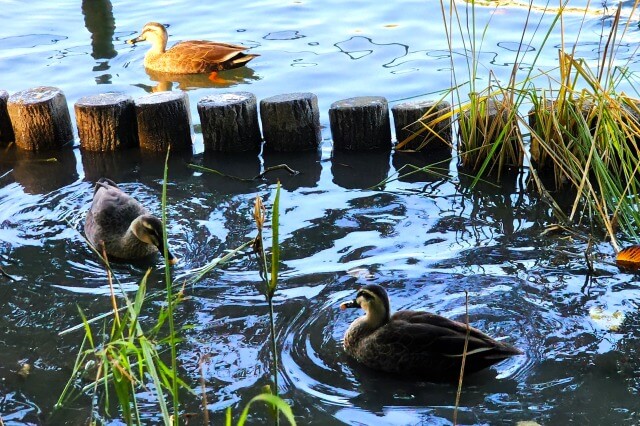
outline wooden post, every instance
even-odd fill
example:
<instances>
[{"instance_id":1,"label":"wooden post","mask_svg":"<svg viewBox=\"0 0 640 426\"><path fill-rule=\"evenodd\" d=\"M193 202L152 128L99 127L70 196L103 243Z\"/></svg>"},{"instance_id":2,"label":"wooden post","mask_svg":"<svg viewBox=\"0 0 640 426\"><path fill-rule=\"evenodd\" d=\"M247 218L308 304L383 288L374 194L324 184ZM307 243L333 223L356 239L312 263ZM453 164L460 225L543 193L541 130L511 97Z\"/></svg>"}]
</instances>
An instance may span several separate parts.
<instances>
[{"instance_id":1,"label":"wooden post","mask_svg":"<svg viewBox=\"0 0 640 426\"><path fill-rule=\"evenodd\" d=\"M0 146L3 146L15 140L10 118L9 117L7 106L9 96L8 91L0 90Z\"/></svg>"},{"instance_id":2,"label":"wooden post","mask_svg":"<svg viewBox=\"0 0 640 426\"><path fill-rule=\"evenodd\" d=\"M387 100L383 97L355 97L334 102L329 109L329 117L334 149L339 150L363 150L384 149L389 150L391 146L391 138L389 114Z\"/></svg>"},{"instance_id":3,"label":"wooden post","mask_svg":"<svg viewBox=\"0 0 640 426\"><path fill-rule=\"evenodd\" d=\"M10 96L8 102L8 111L15 137L16 144L20 149L35 151L59 149L66 144L73 141L73 133L71 121L66 99L62 91L54 87L42 86L17 92Z\"/></svg>"},{"instance_id":4,"label":"wooden post","mask_svg":"<svg viewBox=\"0 0 640 426\"><path fill-rule=\"evenodd\" d=\"M260 113L265 143L265 149L282 152L287 151L302 151L317 150L322 140L317 97L314 93L293 93L274 96L260 101Z\"/></svg>"},{"instance_id":5,"label":"wooden post","mask_svg":"<svg viewBox=\"0 0 640 426\"><path fill-rule=\"evenodd\" d=\"M172 152L192 149L191 123L187 93L183 92L172 91L155 93L137 99L135 105L139 144L142 149L161 152L167 150L170 144Z\"/></svg>"},{"instance_id":6,"label":"wooden post","mask_svg":"<svg viewBox=\"0 0 640 426\"><path fill-rule=\"evenodd\" d=\"M421 102L408 102L395 105L391 108L394 120L397 142L396 149L433 152L438 151L446 151L451 152L451 118L441 119L442 116L450 112L451 106L449 102L419 101ZM437 120L441 121L433 123Z\"/></svg>"},{"instance_id":7,"label":"wooden post","mask_svg":"<svg viewBox=\"0 0 640 426\"><path fill-rule=\"evenodd\" d=\"M138 145L134 102L132 98L122 93L107 93L83 97L76 102L74 107L76 116L76 120L81 147L89 151L113 151L133 147Z\"/></svg>"},{"instance_id":8,"label":"wooden post","mask_svg":"<svg viewBox=\"0 0 640 426\"><path fill-rule=\"evenodd\" d=\"M203 98L198 102L197 107L201 122L205 151L229 152L260 152L261 138L257 110L257 102L254 94L247 92L234 92L211 95Z\"/></svg>"}]
</instances>

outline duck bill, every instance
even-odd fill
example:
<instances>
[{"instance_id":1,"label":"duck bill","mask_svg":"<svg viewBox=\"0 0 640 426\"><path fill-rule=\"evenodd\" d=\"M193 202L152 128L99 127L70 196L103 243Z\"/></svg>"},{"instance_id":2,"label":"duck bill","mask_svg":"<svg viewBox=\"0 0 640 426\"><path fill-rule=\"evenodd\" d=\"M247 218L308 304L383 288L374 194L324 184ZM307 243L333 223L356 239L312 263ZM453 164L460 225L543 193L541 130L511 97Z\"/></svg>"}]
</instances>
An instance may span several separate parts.
<instances>
[{"instance_id":1,"label":"duck bill","mask_svg":"<svg viewBox=\"0 0 640 426\"><path fill-rule=\"evenodd\" d=\"M144 39L140 36L136 37L137 38L127 40L126 43L129 44L134 45L139 42L144 41Z\"/></svg>"},{"instance_id":2,"label":"duck bill","mask_svg":"<svg viewBox=\"0 0 640 426\"><path fill-rule=\"evenodd\" d=\"M179 258L173 256L171 252L168 252L168 261L171 266L175 265L179 262Z\"/></svg>"},{"instance_id":3,"label":"duck bill","mask_svg":"<svg viewBox=\"0 0 640 426\"><path fill-rule=\"evenodd\" d=\"M178 263L179 259L173 255L169 249L167 249L167 260L170 265L174 265ZM163 255L163 253L164 249L162 245L157 246L157 247L160 254Z\"/></svg>"},{"instance_id":4,"label":"duck bill","mask_svg":"<svg viewBox=\"0 0 640 426\"><path fill-rule=\"evenodd\" d=\"M340 309L343 310L347 309L348 308L359 308L360 306L355 299L351 301L345 302L340 305Z\"/></svg>"}]
</instances>

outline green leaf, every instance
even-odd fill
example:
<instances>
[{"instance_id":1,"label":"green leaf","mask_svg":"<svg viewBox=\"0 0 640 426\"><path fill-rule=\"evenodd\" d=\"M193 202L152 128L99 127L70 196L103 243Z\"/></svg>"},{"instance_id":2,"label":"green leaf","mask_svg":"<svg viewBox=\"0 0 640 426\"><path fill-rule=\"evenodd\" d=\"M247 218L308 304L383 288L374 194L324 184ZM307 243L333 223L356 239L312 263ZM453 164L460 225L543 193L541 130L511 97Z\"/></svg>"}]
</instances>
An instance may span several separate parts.
<instances>
[{"instance_id":1,"label":"green leaf","mask_svg":"<svg viewBox=\"0 0 640 426\"><path fill-rule=\"evenodd\" d=\"M258 395L251 399L244 409L238 422L237 426L243 426L248 418L249 412L250 407L254 402L261 401L265 402L274 406L284 415L291 425L295 426L296 424L291 408L284 400L277 396L271 394L263 393Z\"/></svg>"},{"instance_id":2,"label":"green leaf","mask_svg":"<svg viewBox=\"0 0 640 426\"><path fill-rule=\"evenodd\" d=\"M231 407L228 407L226 411L226 418L225 425L228 426L232 426L232 414Z\"/></svg>"},{"instance_id":3,"label":"green leaf","mask_svg":"<svg viewBox=\"0 0 640 426\"><path fill-rule=\"evenodd\" d=\"M276 193L272 210L272 236L271 259L271 273L268 292L270 299L275 292L277 285L279 266L280 253L279 246L279 212L280 190L281 186L279 180L276 189Z\"/></svg>"}]
</instances>

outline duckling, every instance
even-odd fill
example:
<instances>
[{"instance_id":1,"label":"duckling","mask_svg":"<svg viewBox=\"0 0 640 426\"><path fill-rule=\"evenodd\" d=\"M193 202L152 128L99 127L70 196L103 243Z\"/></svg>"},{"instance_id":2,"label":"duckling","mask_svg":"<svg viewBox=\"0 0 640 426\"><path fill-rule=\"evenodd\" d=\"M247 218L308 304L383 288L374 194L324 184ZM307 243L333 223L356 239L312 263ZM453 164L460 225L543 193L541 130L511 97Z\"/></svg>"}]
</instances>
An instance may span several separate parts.
<instances>
[{"instance_id":1,"label":"duckling","mask_svg":"<svg viewBox=\"0 0 640 426\"><path fill-rule=\"evenodd\" d=\"M94 247L100 251L103 245L108 255L120 259L132 260L142 258L158 252L163 253L164 240L161 220L150 214L148 210L136 200L125 193L111 179L101 178L96 184L94 190L94 197L85 221L85 233L87 238ZM168 251L168 262L173 265L179 260Z\"/></svg>"},{"instance_id":2,"label":"duckling","mask_svg":"<svg viewBox=\"0 0 640 426\"><path fill-rule=\"evenodd\" d=\"M166 51L168 36L166 29L162 24L155 22L149 22L143 28L139 36L126 42L132 44L147 40L153 44L145 56L144 65L148 70L171 74L188 74L211 73L240 67L259 55L242 53L249 48L244 46L210 41L197 40L181 41Z\"/></svg>"},{"instance_id":3,"label":"duckling","mask_svg":"<svg viewBox=\"0 0 640 426\"><path fill-rule=\"evenodd\" d=\"M432 313L406 310L399 311L391 315L389 298L385 289L378 285L367 285L357 292L355 300L341 304L340 309L360 307L365 311L365 315L355 320L345 333L343 344L347 354L368 367L373 369L405 376L418 377L424 380L441 381L458 379L467 330L466 325ZM465 376L472 374L512 356L523 354L520 350L506 343L498 342L477 329L470 327L465 367Z\"/></svg>"}]
</instances>

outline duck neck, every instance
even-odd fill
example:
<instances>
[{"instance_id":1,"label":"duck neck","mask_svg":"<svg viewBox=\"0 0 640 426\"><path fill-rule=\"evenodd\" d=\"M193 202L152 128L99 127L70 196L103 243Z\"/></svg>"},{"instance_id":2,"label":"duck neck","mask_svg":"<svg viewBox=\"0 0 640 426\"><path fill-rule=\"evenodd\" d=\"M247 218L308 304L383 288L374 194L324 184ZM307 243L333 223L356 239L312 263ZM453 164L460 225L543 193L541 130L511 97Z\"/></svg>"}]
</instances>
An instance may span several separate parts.
<instances>
[{"instance_id":1,"label":"duck neck","mask_svg":"<svg viewBox=\"0 0 640 426\"><path fill-rule=\"evenodd\" d=\"M156 252L157 250L155 246L141 239L135 231L138 222L141 218L137 218L130 225L121 240L122 248L123 251L130 254L130 256L139 257L145 256Z\"/></svg>"},{"instance_id":2,"label":"duck neck","mask_svg":"<svg viewBox=\"0 0 640 426\"><path fill-rule=\"evenodd\" d=\"M381 327L385 325L388 321L387 317L376 312L369 311L367 314L356 319L351 325L347 331L344 338L344 344L346 347L358 345L356 344L371 334Z\"/></svg>"},{"instance_id":3,"label":"duck neck","mask_svg":"<svg viewBox=\"0 0 640 426\"><path fill-rule=\"evenodd\" d=\"M381 327L386 324L389 320L389 313L383 309L376 309L373 307L371 307L363 318L366 326L374 330Z\"/></svg>"},{"instance_id":4,"label":"duck neck","mask_svg":"<svg viewBox=\"0 0 640 426\"><path fill-rule=\"evenodd\" d=\"M161 55L166 51L167 39L166 37L159 36L154 35L149 41L151 42L151 47L148 51L145 57Z\"/></svg>"}]
</instances>

